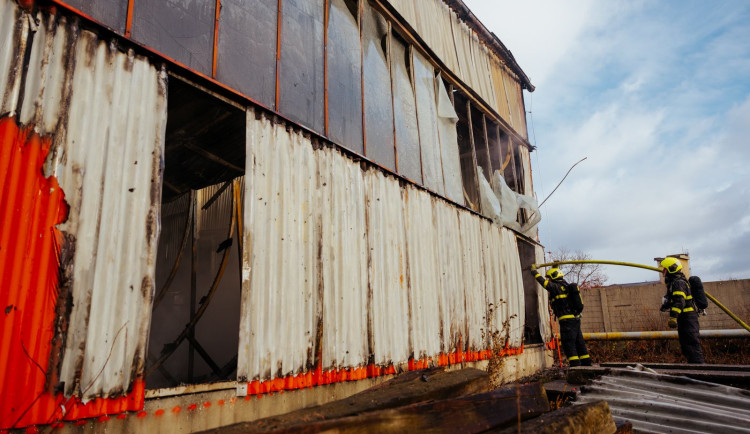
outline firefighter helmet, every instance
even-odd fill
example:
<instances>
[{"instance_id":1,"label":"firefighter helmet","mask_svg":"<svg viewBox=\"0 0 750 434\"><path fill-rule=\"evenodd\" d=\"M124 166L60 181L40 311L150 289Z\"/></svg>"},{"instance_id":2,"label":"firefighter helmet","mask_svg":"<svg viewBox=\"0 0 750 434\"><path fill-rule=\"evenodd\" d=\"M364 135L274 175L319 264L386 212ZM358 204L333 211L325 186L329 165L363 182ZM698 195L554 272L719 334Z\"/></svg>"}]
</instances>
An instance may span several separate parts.
<instances>
[{"instance_id":1,"label":"firefighter helmet","mask_svg":"<svg viewBox=\"0 0 750 434\"><path fill-rule=\"evenodd\" d=\"M668 257L663 259L660 264L669 274L673 274L682 270L682 266L681 262L676 258L672 257Z\"/></svg>"},{"instance_id":2,"label":"firefighter helmet","mask_svg":"<svg viewBox=\"0 0 750 434\"><path fill-rule=\"evenodd\" d=\"M555 267L548 270L546 274L550 279L554 280L562 278L564 275L559 269Z\"/></svg>"}]
</instances>

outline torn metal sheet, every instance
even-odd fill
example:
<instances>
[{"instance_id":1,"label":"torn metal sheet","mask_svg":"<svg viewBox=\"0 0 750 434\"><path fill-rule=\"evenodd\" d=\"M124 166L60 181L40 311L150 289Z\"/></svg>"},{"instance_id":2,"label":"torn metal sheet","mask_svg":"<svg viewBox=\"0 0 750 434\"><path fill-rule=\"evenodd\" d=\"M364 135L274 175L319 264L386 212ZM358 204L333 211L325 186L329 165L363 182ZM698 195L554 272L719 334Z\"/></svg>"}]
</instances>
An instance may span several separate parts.
<instances>
[{"instance_id":1,"label":"torn metal sheet","mask_svg":"<svg viewBox=\"0 0 750 434\"><path fill-rule=\"evenodd\" d=\"M78 27L77 21L41 13L29 56L30 61L19 118L23 124L33 124L39 132L53 135L53 148L46 169L57 176L70 208L68 220L59 226L65 235L64 256L70 261L61 265L65 270L62 295L71 297L65 317L67 334L59 378L67 395L75 394L85 400L97 397L116 397L128 393L135 378L142 374L150 314L160 195L161 159L166 117L166 75L143 58L121 50L114 44Z\"/></svg>"}]
</instances>

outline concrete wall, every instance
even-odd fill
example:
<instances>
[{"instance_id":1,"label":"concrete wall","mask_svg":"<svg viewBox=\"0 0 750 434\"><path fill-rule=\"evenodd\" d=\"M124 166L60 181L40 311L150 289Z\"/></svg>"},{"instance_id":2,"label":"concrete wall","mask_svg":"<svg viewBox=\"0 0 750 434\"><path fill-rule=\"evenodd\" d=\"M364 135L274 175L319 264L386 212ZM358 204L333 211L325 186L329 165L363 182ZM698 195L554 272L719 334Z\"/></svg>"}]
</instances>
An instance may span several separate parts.
<instances>
[{"instance_id":1,"label":"concrete wall","mask_svg":"<svg viewBox=\"0 0 750 434\"><path fill-rule=\"evenodd\" d=\"M634 285L616 285L581 291L585 307L582 320L582 332L617 332L663 330L667 329L668 313L659 312L662 297L666 291L663 284L654 282ZM750 279L710 282L704 282L705 290L745 322L750 321L750 285ZM740 326L720 309L709 301L707 315L700 317L701 329L721 329L740 328Z\"/></svg>"}]
</instances>

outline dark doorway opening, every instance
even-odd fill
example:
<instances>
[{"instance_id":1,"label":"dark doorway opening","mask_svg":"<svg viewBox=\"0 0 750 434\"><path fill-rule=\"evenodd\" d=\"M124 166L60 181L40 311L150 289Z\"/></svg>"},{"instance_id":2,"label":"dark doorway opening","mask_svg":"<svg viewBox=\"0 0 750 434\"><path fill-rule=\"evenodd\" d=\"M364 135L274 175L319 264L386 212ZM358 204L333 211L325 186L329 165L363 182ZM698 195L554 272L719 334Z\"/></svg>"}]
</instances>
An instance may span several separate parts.
<instances>
[{"instance_id":1,"label":"dark doorway opening","mask_svg":"<svg viewBox=\"0 0 750 434\"><path fill-rule=\"evenodd\" d=\"M234 380L236 376L241 298L241 238L238 230L242 216L242 197L245 160L245 111L171 75L168 92L168 112L165 143L165 166L162 193L161 228L156 265L156 290L154 298L146 371L148 388L162 388L180 385Z\"/></svg>"},{"instance_id":2,"label":"dark doorway opening","mask_svg":"<svg viewBox=\"0 0 750 434\"><path fill-rule=\"evenodd\" d=\"M523 271L523 279L525 310L524 341L527 344L537 344L543 342L540 329L540 323L539 308L547 309L547 306L539 306L539 302L538 291L543 290L535 279L532 274L527 271L532 264L536 262L536 247L532 244L519 238L517 242L520 261Z\"/></svg>"}]
</instances>

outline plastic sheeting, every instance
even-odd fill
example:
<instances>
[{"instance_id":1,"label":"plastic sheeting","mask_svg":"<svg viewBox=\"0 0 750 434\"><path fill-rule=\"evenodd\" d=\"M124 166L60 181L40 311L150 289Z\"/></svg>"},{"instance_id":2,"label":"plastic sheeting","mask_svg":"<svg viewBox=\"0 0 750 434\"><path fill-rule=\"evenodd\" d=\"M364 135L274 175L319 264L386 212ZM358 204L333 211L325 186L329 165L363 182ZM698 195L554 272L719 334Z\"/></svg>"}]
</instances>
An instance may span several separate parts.
<instances>
[{"instance_id":1,"label":"plastic sheeting","mask_svg":"<svg viewBox=\"0 0 750 434\"><path fill-rule=\"evenodd\" d=\"M422 359L462 351L480 351L508 345L516 347L522 344L524 313L522 273L514 234L413 186L402 186L399 180L376 169L365 169L333 148L318 146L302 135L252 112L248 113L247 176L244 227L243 292L238 373L239 381L269 380L319 369L334 369L407 364L411 358Z\"/></svg>"},{"instance_id":2,"label":"plastic sheeting","mask_svg":"<svg viewBox=\"0 0 750 434\"><path fill-rule=\"evenodd\" d=\"M437 105L437 99L435 87L435 75L434 70L428 60L417 51L413 50L413 58L415 93L417 102L417 113L420 141L420 147L424 186L441 195L446 195L445 190L438 124L435 120L438 116Z\"/></svg>"},{"instance_id":3,"label":"plastic sheeting","mask_svg":"<svg viewBox=\"0 0 750 434\"><path fill-rule=\"evenodd\" d=\"M500 224L528 236L535 234L535 229L541 218L536 199L530 196L515 193L506 183L499 171L495 171L492 178L492 187L494 194L499 201L501 211L499 217ZM521 226L518 221L518 213L519 209L523 209L528 210L529 220Z\"/></svg>"},{"instance_id":4,"label":"plastic sheeting","mask_svg":"<svg viewBox=\"0 0 750 434\"><path fill-rule=\"evenodd\" d=\"M217 52L217 79L227 85L269 107L273 108L275 104L276 78L276 61L278 0L222 0L219 21L219 30Z\"/></svg>"},{"instance_id":5,"label":"plastic sheeting","mask_svg":"<svg viewBox=\"0 0 750 434\"><path fill-rule=\"evenodd\" d=\"M328 33L326 51L327 59L328 125L328 136L335 142L360 154L364 154L363 143L362 118L362 89L361 50L358 2L354 0L333 0L329 3Z\"/></svg>"},{"instance_id":6,"label":"plastic sheeting","mask_svg":"<svg viewBox=\"0 0 750 434\"><path fill-rule=\"evenodd\" d=\"M214 28L216 0L172 0L168 1L134 0L133 9L132 38L199 72L210 76L212 72Z\"/></svg>"},{"instance_id":7,"label":"plastic sheeting","mask_svg":"<svg viewBox=\"0 0 750 434\"><path fill-rule=\"evenodd\" d=\"M411 62L410 49L401 39L392 35L391 44L391 71L394 94L393 104L397 152L398 172L414 182L422 184L422 170L421 165L415 94L411 74Z\"/></svg>"},{"instance_id":8,"label":"plastic sheeting","mask_svg":"<svg viewBox=\"0 0 750 434\"><path fill-rule=\"evenodd\" d=\"M316 131L324 131L324 20L324 0L283 0L281 4L281 41L279 59L279 111L290 118Z\"/></svg>"},{"instance_id":9,"label":"plastic sheeting","mask_svg":"<svg viewBox=\"0 0 750 434\"><path fill-rule=\"evenodd\" d=\"M436 77L437 87L437 105L438 125L440 137L440 145L443 173L445 185L445 196L460 204L464 204L464 189L462 179L462 172L459 149L457 126L459 118L452 104L446 88L440 76Z\"/></svg>"}]
</instances>

